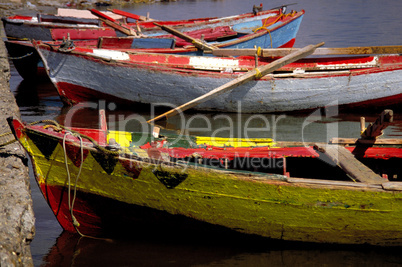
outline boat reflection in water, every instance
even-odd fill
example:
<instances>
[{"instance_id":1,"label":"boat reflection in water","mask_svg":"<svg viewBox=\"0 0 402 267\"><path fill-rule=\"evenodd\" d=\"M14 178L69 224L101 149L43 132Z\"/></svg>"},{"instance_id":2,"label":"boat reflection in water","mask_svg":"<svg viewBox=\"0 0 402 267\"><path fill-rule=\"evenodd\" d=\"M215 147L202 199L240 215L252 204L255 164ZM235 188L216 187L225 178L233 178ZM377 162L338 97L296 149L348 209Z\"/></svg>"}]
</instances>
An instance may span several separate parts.
<instances>
[{"instance_id":1,"label":"boat reflection in water","mask_svg":"<svg viewBox=\"0 0 402 267\"><path fill-rule=\"evenodd\" d=\"M88 238L82 238L78 235L67 232L63 232L57 239L54 245L50 248L49 252L43 259L43 266L133 266L137 265L146 266L297 266L343 266L347 265L376 266L383 266L389 264L402 263L402 255L393 249L385 249L376 247L336 246L314 245L305 243L272 241L268 239L246 238L242 236L237 236L230 239L198 239L195 243L191 236L186 237L173 235L163 238L138 237L128 240L100 240Z\"/></svg>"}]
</instances>

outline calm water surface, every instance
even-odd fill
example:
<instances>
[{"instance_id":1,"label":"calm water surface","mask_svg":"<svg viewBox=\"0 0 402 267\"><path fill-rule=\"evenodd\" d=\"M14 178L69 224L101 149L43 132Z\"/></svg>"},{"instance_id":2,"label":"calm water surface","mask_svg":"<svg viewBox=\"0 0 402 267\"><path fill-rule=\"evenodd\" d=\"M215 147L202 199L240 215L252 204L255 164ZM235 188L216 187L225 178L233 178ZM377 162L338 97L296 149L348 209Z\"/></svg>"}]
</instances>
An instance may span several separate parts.
<instances>
[{"instance_id":1,"label":"calm water surface","mask_svg":"<svg viewBox=\"0 0 402 267\"><path fill-rule=\"evenodd\" d=\"M117 240L109 241L82 239L75 235L63 232L41 195L31 174L31 186L36 218L36 235L31 247L35 266L132 266L319 266L352 266L356 265L365 266L402 265L402 254L397 250L361 247L321 246L297 243L249 239L242 236L229 240L222 237L209 240L201 240L178 236L162 237L140 237L133 240ZM402 1L348 0L329 1L315 0L299 0L297 4L288 8L297 10L304 9L306 13L300 28L295 46L299 47L324 41L327 47L336 47L382 45L402 45ZM244 137L246 124L251 131L247 132L249 137L272 137L277 140L302 141L327 141L332 137L358 137L360 128L358 119L365 115L367 123L375 120L377 111L357 111L347 114L330 110L325 115L318 111L306 114L269 114L257 117L245 114L186 113L184 120L179 117L170 118L164 126L173 129L181 128L183 121L189 133L204 135L226 136L230 135ZM185 18L223 16L249 12L254 4L263 3L265 8L272 8L285 3L281 1L262 1L254 2L238 0L213 0L189 1L181 0L176 2L132 5L123 9L143 16L149 11L152 18L170 20ZM68 107L64 107L52 85L47 82L34 83L23 81L16 71L12 70L11 88L14 92L24 121L31 122L43 119L54 119L63 123L70 111ZM111 106L106 106L109 128L135 130L142 126L135 122L138 117L150 118L150 107L134 105L131 110L118 110ZM85 109L76 114L72 121L75 126L88 127L97 127L97 110ZM397 106L394 125L386 129L385 136L400 138L402 126L401 112Z\"/></svg>"}]
</instances>

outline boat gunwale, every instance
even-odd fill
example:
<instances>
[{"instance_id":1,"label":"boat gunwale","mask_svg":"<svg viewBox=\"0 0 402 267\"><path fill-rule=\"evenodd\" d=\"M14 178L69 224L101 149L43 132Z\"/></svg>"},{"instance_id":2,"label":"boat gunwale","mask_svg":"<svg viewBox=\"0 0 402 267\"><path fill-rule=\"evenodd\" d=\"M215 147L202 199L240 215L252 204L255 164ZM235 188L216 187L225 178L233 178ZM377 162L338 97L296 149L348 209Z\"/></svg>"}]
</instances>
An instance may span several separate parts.
<instances>
[{"instance_id":1,"label":"boat gunwale","mask_svg":"<svg viewBox=\"0 0 402 267\"><path fill-rule=\"evenodd\" d=\"M144 69L151 71L155 71L167 73L174 75L191 76L197 75L204 77L212 77L217 78L216 74L220 74L218 78L235 78L253 69L253 67L247 66L239 66L239 70L232 72L225 72L219 69L205 69L187 64L175 65L171 63L156 62L147 62L135 60L117 60L93 54L88 51L74 51L68 52L85 59L108 65L120 66L124 67ZM307 68L308 70L303 73L292 72L288 67L284 67L259 79L260 80L285 79L287 78L300 79L334 77L355 76L402 70L402 59L401 61L393 64L378 64L377 66L363 67L353 67L342 69L331 69L327 70L317 67ZM146 55L151 54L156 56L193 57L195 56L190 56L175 54L164 54L141 52L131 52L123 50L112 50L115 51L121 51L129 54L138 55ZM379 58L402 57L401 55L387 55L368 56L364 56L358 55L354 57L350 56L344 57L346 59L370 57L374 58L375 57ZM59 52L48 49L49 51L59 53ZM314 58L307 58L313 62ZM228 59L232 58L224 58Z\"/></svg>"},{"instance_id":2,"label":"boat gunwale","mask_svg":"<svg viewBox=\"0 0 402 267\"><path fill-rule=\"evenodd\" d=\"M377 55L353 55L321 57L317 58L313 57L306 58L279 69L273 74L269 74L260 79L285 78L310 78L322 77L359 75L398 70L402 69L402 60L395 62L382 62L387 59L398 58L402 57L400 54L379 54ZM165 54L161 52L149 52L142 49L118 49L90 48L77 46L74 50L65 53L82 57L85 59L94 61L99 60L105 64L135 67L140 67L156 69L157 71L178 72L192 72L202 74L210 74L214 75L218 72L220 77L228 77L232 78L242 74L255 68L255 66L241 64L231 73L224 72L220 69L204 68L193 66L188 63L181 63L153 61L143 61L129 56L146 56L184 59L187 58L201 58L205 59L205 56L192 56L180 54L180 52L188 51L188 48L176 48L175 52ZM44 49L54 53L61 53L51 47L47 42L41 41L33 41L33 45L27 42L17 43L26 46L32 46L37 49ZM129 59L115 59L109 56L95 54L94 51L117 52L128 54ZM248 56L241 56L236 58L226 57L213 57L212 59L220 59L237 62L247 61L255 61L254 57ZM260 58L260 62L266 62L260 65L265 65L270 63L269 58ZM354 60L362 60L366 58L365 62L359 63L348 62ZM298 73L294 70L300 69L307 70L303 73ZM306 67L296 65L294 64L307 65ZM17 41L9 41L14 43Z\"/></svg>"},{"instance_id":3,"label":"boat gunwale","mask_svg":"<svg viewBox=\"0 0 402 267\"><path fill-rule=\"evenodd\" d=\"M163 165L166 167L188 168L199 171L204 171L225 174L228 179L239 179L252 182L257 182L280 186L289 186L322 189L341 190L370 191L376 192L399 193L402 189L401 182L391 182L385 179L383 184L370 184L362 182L329 180L323 179L317 179L293 177L288 177L284 175L268 173L247 171L230 169L222 169L217 167L201 164L192 164L181 160L175 161L169 161L152 158L147 158L125 153L120 153L115 156L120 160L134 162L141 164L158 165ZM44 138L53 138L63 142L63 137L51 133L46 133L46 128L41 131L37 129L34 129L41 126L34 126L24 125L24 129L40 135ZM70 138L66 139L70 145L81 148L77 137L75 141ZM85 145L91 142L85 142L84 149L95 152L101 151L94 146ZM399 188L393 189L388 185L398 185ZM90 129L92 130L101 131L97 129Z\"/></svg>"},{"instance_id":4,"label":"boat gunwale","mask_svg":"<svg viewBox=\"0 0 402 267\"><path fill-rule=\"evenodd\" d=\"M235 21L237 20L250 18L272 14L280 15L280 11L276 9L269 10L265 10L258 12L256 16L251 12L229 16L224 17L220 17L196 18L194 19L171 21L179 23L189 21L192 23L187 23L183 25L171 25L176 29L184 29L194 27L211 25L223 22ZM59 28L76 28L78 24L67 23L47 22L32 21L27 19L15 19L8 17L1 17L2 21L11 24L19 26L24 25L22 24L33 26L45 26L45 28L51 28L53 25ZM78 26L84 28L104 28L108 26L100 26L88 24L85 24L85 26ZM148 27L142 27L142 31L155 31L159 27L155 26L150 28ZM144 24L153 23L153 22L147 21L141 22L140 20L139 25ZM126 23L130 26L135 26L138 24L134 22L135 23ZM301 12L306 13L303 9L296 12ZM196 22L197 20L201 20L200 22ZM36 16L31 16L32 19Z\"/></svg>"}]
</instances>

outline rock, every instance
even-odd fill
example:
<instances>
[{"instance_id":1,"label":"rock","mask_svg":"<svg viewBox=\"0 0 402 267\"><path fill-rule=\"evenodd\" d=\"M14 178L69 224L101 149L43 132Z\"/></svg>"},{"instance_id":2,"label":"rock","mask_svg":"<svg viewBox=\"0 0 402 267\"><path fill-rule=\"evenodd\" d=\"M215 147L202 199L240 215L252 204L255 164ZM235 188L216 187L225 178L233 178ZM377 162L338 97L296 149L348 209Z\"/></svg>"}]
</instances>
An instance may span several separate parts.
<instances>
[{"instance_id":1,"label":"rock","mask_svg":"<svg viewBox=\"0 0 402 267\"><path fill-rule=\"evenodd\" d=\"M13 144L6 146L0 148L0 249L0 266L33 266L33 262L30 250L30 245L35 233L35 222L29 182L27 159L19 143L15 142ZM9 84L10 74L10 67L7 58L7 54L4 42L0 39L0 111L0 134L10 131L6 119L10 116L20 117L19 110L14 97L10 90ZM4 16L4 11L0 8L1 15Z\"/></svg>"},{"instance_id":2,"label":"rock","mask_svg":"<svg viewBox=\"0 0 402 267\"><path fill-rule=\"evenodd\" d=\"M33 263L29 245L34 236L35 230L32 200L30 196L30 191L28 181L29 178L27 164L19 158L14 157L12 153L13 147L20 146L17 142L5 148L1 149L0 166L1 173L0 178L0 194L2 197L0 200L0 207L2 207L0 214L0 266L33 266Z\"/></svg>"},{"instance_id":3,"label":"rock","mask_svg":"<svg viewBox=\"0 0 402 267\"><path fill-rule=\"evenodd\" d=\"M30 9L36 9L36 6L34 4L30 4L32 3L28 1L26 4L26 7Z\"/></svg>"}]
</instances>

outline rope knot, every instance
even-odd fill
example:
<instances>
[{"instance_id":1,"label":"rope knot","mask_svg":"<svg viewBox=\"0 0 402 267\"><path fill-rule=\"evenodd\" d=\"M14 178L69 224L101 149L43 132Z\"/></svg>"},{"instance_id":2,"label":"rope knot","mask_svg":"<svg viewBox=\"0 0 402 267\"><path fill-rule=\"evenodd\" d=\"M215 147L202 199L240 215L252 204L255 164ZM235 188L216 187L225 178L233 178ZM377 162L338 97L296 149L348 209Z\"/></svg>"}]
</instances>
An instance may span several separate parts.
<instances>
[{"instance_id":1,"label":"rope knot","mask_svg":"<svg viewBox=\"0 0 402 267\"><path fill-rule=\"evenodd\" d=\"M261 79L263 76L259 69L257 68L254 70L256 71L255 78L257 79Z\"/></svg>"},{"instance_id":2,"label":"rope knot","mask_svg":"<svg viewBox=\"0 0 402 267\"><path fill-rule=\"evenodd\" d=\"M45 129L46 129L50 128L57 132L62 132L63 129L59 126L53 125L46 125L42 127Z\"/></svg>"},{"instance_id":3,"label":"rope knot","mask_svg":"<svg viewBox=\"0 0 402 267\"><path fill-rule=\"evenodd\" d=\"M256 54L257 52L257 56L261 56L261 51L262 51L261 47L258 47Z\"/></svg>"}]
</instances>

